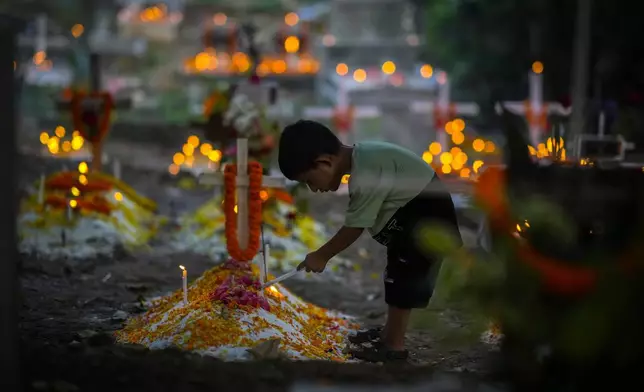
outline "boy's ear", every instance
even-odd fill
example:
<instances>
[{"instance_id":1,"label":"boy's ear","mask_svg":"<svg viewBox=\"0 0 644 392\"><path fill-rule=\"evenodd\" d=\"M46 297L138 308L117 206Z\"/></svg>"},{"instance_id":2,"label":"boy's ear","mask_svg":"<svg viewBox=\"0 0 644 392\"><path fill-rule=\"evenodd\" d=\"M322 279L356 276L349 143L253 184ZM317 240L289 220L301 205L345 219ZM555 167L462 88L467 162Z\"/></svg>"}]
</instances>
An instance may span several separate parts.
<instances>
[{"instance_id":1,"label":"boy's ear","mask_svg":"<svg viewBox=\"0 0 644 392\"><path fill-rule=\"evenodd\" d=\"M325 155L320 155L315 161L316 165L317 164L331 165L333 161L333 157L331 155L323 154Z\"/></svg>"}]
</instances>

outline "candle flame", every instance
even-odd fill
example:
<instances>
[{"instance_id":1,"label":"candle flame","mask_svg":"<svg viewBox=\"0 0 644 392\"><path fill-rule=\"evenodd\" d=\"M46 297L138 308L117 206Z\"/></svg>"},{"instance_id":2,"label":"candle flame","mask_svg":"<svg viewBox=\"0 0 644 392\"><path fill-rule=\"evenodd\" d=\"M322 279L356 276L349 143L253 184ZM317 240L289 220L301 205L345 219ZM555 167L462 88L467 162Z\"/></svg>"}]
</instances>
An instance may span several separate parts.
<instances>
[{"instance_id":1,"label":"candle flame","mask_svg":"<svg viewBox=\"0 0 644 392\"><path fill-rule=\"evenodd\" d=\"M182 265L180 265L179 268L185 271L186 270L184 266Z\"/></svg>"},{"instance_id":2,"label":"candle flame","mask_svg":"<svg viewBox=\"0 0 644 392\"><path fill-rule=\"evenodd\" d=\"M269 293L267 294L271 295L271 296L279 299L284 298L284 295L274 286L269 286L268 289Z\"/></svg>"}]
</instances>

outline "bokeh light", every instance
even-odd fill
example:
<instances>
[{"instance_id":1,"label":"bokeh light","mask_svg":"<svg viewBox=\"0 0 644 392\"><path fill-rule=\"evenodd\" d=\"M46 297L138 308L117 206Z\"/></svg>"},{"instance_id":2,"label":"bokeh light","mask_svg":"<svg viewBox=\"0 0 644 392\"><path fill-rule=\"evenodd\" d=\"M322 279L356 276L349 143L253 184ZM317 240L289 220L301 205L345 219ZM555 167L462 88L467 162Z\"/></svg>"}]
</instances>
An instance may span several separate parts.
<instances>
[{"instance_id":1,"label":"bokeh light","mask_svg":"<svg viewBox=\"0 0 644 392\"><path fill-rule=\"evenodd\" d=\"M345 76L349 71L347 64L343 63L339 63L336 67L336 73L341 76Z\"/></svg>"},{"instance_id":2,"label":"bokeh light","mask_svg":"<svg viewBox=\"0 0 644 392\"><path fill-rule=\"evenodd\" d=\"M432 142L429 147L429 151L434 155L437 155L441 153L442 149L440 143L436 142Z\"/></svg>"},{"instance_id":3,"label":"bokeh light","mask_svg":"<svg viewBox=\"0 0 644 392\"><path fill-rule=\"evenodd\" d=\"M363 69L356 69L353 74L353 77L356 82L361 83L365 81L367 77L366 71Z\"/></svg>"}]
</instances>

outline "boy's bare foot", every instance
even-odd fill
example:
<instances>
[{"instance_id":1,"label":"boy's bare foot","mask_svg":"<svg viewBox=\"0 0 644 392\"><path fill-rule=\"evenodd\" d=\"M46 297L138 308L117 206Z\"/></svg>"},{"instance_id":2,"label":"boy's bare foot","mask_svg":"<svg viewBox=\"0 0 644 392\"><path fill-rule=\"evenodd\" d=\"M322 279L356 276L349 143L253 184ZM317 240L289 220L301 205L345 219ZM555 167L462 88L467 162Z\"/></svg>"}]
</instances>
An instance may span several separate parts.
<instances>
[{"instance_id":1,"label":"boy's bare foot","mask_svg":"<svg viewBox=\"0 0 644 392\"><path fill-rule=\"evenodd\" d=\"M364 348L360 350L351 351L353 358L369 362L377 363L381 362L386 363L402 363L407 361L409 354L407 350L392 350L388 348L383 344L374 344L373 347Z\"/></svg>"},{"instance_id":2,"label":"boy's bare foot","mask_svg":"<svg viewBox=\"0 0 644 392\"><path fill-rule=\"evenodd\" d=\"M382 327L378 327L360 331L353 335L349 335L349 339L350 343L359 345L367 343L371 343L380 342L382 337Z\"/></svg>"}]
</instances>

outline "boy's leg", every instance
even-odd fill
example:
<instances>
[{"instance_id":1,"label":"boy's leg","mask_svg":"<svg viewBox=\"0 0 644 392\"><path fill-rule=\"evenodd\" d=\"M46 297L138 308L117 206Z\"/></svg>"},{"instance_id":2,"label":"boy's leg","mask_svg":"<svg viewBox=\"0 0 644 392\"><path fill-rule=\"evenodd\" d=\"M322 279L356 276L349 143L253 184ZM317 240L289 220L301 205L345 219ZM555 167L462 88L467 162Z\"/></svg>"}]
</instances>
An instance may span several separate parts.
<instances>
[{"instance_id":1,"label":"boy's leg","mask_svg":"<svg viewBox=\"0 0 644 392\"><path fill-rule=\"evenodd\" d=\"M405 335L408 325L411 312L411 309L400 308L395 306L389 305L388 310L387 319L383 333L382 340L384 344L388 349L396 351L404 351L405 347Z\"/></svg>"},{"instance_id":2,"label":"boy's leg","mask_svg":"<svg viewBox=\"0 0 644 392\"><path fill-rule=\"evenodd\" d=\"M408 264L410 260L404 258L396 249L388 248L388 262L384 277L385 289L385 301L388 306L387 320L382 332L382 339L375 343L380 343L370 348L366 348L352 353L355 358L373 362L404 361L409 357L404 344L405 336L412 308L425 307L431 295L425 290L419 290L419 286L424 286L418 278L423 275L422 268L418 268Z\"/></svg>"}]
</instances>

